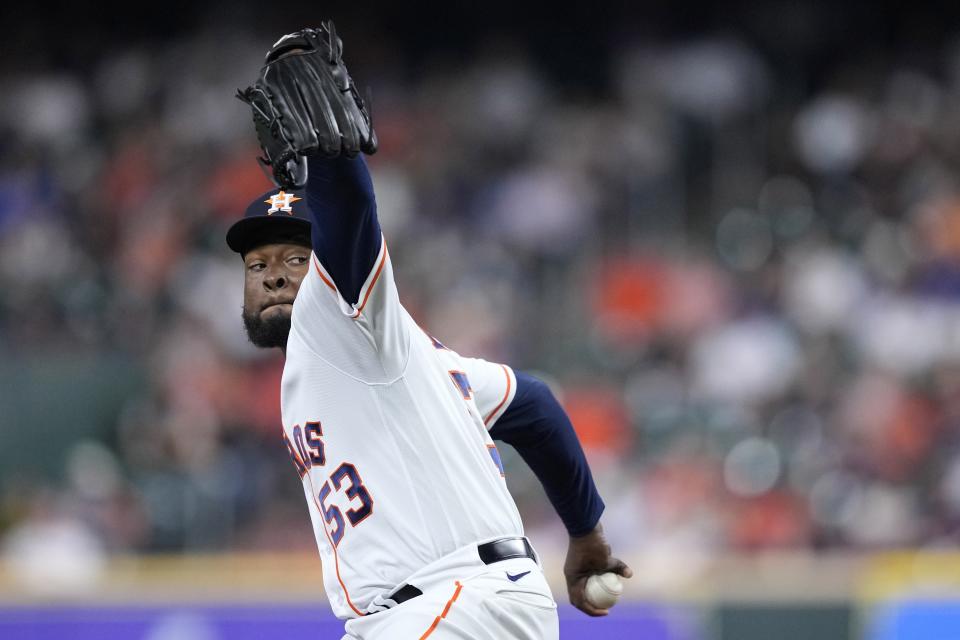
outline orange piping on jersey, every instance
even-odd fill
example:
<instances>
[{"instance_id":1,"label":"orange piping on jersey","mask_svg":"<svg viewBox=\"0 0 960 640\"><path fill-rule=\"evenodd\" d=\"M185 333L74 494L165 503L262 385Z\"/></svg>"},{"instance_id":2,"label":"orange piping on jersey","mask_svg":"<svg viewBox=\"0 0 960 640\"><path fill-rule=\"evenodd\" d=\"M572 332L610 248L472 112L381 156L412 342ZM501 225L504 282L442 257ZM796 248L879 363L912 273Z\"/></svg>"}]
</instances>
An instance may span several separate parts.
<instances>
[{"instance_id":1,"label":"orange piping on jersey","mask_svg":"<svg viewBox=\"0 0 960 640\"><path fill-rule=\"evenodd\" d=\"M458 581L455 581L456 587L454 594L446 604L441 614L434 620L432 624L420 638L419 640L424 640L433 633L441 620L446 617L453 603L457 600L462 588L462 584Z\"/></svg>"},{"instance_id":2,"label":"orange piping on jersey","mask_svg":"<svg viewBox=\"0 0 960 640\"><path fill-rule=\"evenodd\" d=\"M384 267L387 256L387 248L384 240L382 237L383 249L383 254L375 274L361 304L357 308L354 317L359 316L368 300L377 281Z\"/></svg>"},{"instance_id":3,"label":"orange piping on jersey","mask_svg":"<svg viewBox=\"0 0 960 640\"><path fill-rule=\"evenodd\" d=\"M324 515L324 511L319 504L312 480L308 474L311 490L311 495L317 507L322 523L323 530L333 552L335 564L335 572L339 583L345 595L347 603L354 612L359 616L365 616L366 614L359 610L352 602L347 589L340 575L337 548L333 543L326 526L326 520Z\"/></svg>"},{"instance_id":4,"label":"orange piping on jersey","mask_svg":"<svg viewBox=\"0 0 960 640\"><path fill-rule=\"evenodd\" d=\"M497 414L507 401L510 395L511 389L511 382L509 373L506 367L502 364L500 365L504 372L507 379L506 391L500 403L496 407L484 420L484 424L487 425L492 418Z\"/></svg>"},{"instance_id":5,"label":"orange piping on jersey","mask_svg":"<svg viewBox=\"0 0 960 640\"><path fill-rule=\"evenodd\" d=\"M336 288L334 284L329 281L325 276L319 265L319 263L315 255L313 255L314 265L317 272L323 282L332 290L336 293Z\"/></svg>"}]
</instances>

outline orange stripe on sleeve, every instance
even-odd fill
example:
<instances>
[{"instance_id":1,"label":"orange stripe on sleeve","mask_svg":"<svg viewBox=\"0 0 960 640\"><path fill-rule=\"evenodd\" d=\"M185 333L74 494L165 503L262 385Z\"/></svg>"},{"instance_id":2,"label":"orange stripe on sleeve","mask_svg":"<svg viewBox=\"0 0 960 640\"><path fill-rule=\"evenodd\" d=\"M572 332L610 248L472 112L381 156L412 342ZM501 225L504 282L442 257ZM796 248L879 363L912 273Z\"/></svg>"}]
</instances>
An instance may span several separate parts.
<instances>
[{"instance_id":1,"label":"orange stripe on sleeve","mask_svg":"<svg viewBox=\"0 0 960 640\"><path fill-rule=\"evenodd\" d=\"M313 255L314 266L318 274L323 282L332 290L336 293L336 288L334 284L328 280L321 269L318 261L315 255Z\"/></svg>"},{"instance_id":2,"label":"orange stripe on sleeve","mask_svg":"<svg viewBox=\"0 0 960 640\"><path fill-rule=\"evenodd\" d=\"M383 247L383 254L381 257L380 262L369 287L368 288L363 300L357 309L357 316L362 311L368 300L371 294L373 289L377 282L385 264L387 256L387 249L384 238L382 239Z\"/></svg>"},{"instance_id":3,"label":"orange stripe on sleeve","mask_svg":"<svg viewBox=\"0 0 960 640\"><path fill-rule=\"evenodd\" d=\"M497 414L507 401L510 395L511 389L511 382L509 372L505 365L500 365L503 370L506 377L506 389L503 397L501 401L492 412L489 413L484 420L484 424L487 425L493 417Z\"/></svg>"},{"instance_id":4,"label":"orange stripe on sleeve","mask_svg":"<svg viewBox=\"0 0 960 640\"><path fill-rule=\"evenodd\" d=\"M462 585L459 581L455 581L456 588L450 600L446 604L441 614L437 616L431 625L418 640L424 640L433 633L433 632L437 627L442 619L446 617L451 607L458 597L462 589Z\"/></svg>"}]
</instances>

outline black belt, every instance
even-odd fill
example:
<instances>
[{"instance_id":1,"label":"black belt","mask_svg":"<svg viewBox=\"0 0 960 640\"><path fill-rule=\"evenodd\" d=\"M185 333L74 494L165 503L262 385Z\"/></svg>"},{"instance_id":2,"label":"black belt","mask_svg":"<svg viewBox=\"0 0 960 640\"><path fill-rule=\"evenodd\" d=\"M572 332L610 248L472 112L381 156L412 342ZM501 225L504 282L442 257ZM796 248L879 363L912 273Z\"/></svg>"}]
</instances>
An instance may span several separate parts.
<instances>
[{"instance_id":1,"label":"black belt","mask_svg":"<svg viewBox=\"0 0 960 640\"><path fill-rule=\"evenodd\" d=\"M477 549L480 560L487 565L505 560L525 557L537 561L537 557L529 541L524 537L516 537L512 538L505 538L478 545ZM419 588L409 584L403 584L386 598L399 604L423 594Z\"/></svg>"},{"instance_id":2,"label":"black belt","mask_svg":"<svg viewBox=\"0 0 960 640\"><path fill-rule=\"evenodd\" d=\"M481 560L485 564L490 564L508 559L521 558L525 557L537 561L536 555L528 540L524 537L516 537L512 538L505 538L478 545L478 553Z\"/></svg>"}]
</instances>

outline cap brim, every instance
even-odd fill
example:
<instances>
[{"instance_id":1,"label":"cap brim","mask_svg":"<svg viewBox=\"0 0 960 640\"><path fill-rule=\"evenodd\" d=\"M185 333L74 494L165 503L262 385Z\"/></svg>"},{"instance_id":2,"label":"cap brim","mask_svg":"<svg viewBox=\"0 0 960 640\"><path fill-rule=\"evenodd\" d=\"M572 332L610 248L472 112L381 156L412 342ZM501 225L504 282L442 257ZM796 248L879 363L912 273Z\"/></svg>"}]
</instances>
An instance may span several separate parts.
<instances>
[{"instance_id":1,"label":"cap brim","mask_svg":"<svg viewBox=\"0 0 960 640\"><path fill-rule=\"evenodd\" d=\"M257 246L275 241L278 233L290 233L291 237L305 233L309 239L311 225L309 221L294 217L265 215L240 219L229 228L226 235L226 242L229 248L238 253L242 254Z\"/></svg>"}]
</instances>

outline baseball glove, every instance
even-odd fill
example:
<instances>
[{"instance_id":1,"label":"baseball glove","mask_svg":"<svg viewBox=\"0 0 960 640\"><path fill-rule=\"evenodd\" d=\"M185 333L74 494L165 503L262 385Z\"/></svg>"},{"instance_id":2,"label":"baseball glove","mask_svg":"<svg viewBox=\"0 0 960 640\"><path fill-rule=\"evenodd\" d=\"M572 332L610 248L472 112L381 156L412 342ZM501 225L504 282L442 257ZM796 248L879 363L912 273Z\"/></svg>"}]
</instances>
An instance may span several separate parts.
<instances>
[{"instance_id":1,"label":"baseball glove","mask_svg":"<svg viewBox=\"0 0 960 640\"><path fill-rule=\"evenodd\" d=\"M262 166L271 170L274 181L281 189L303 188L307 178L306 155L318 153L332 158L341 154L353 157L360 152L374 154L378 146L368 109L358 92L342 61L342 41L337 35L332 21L328 21L317 29L306 29L283 36L268 52L260 76L252 87L238 91L237 97L252 107L254 122L264 157L258 159Z\"/></svg>"}]
</instances>

